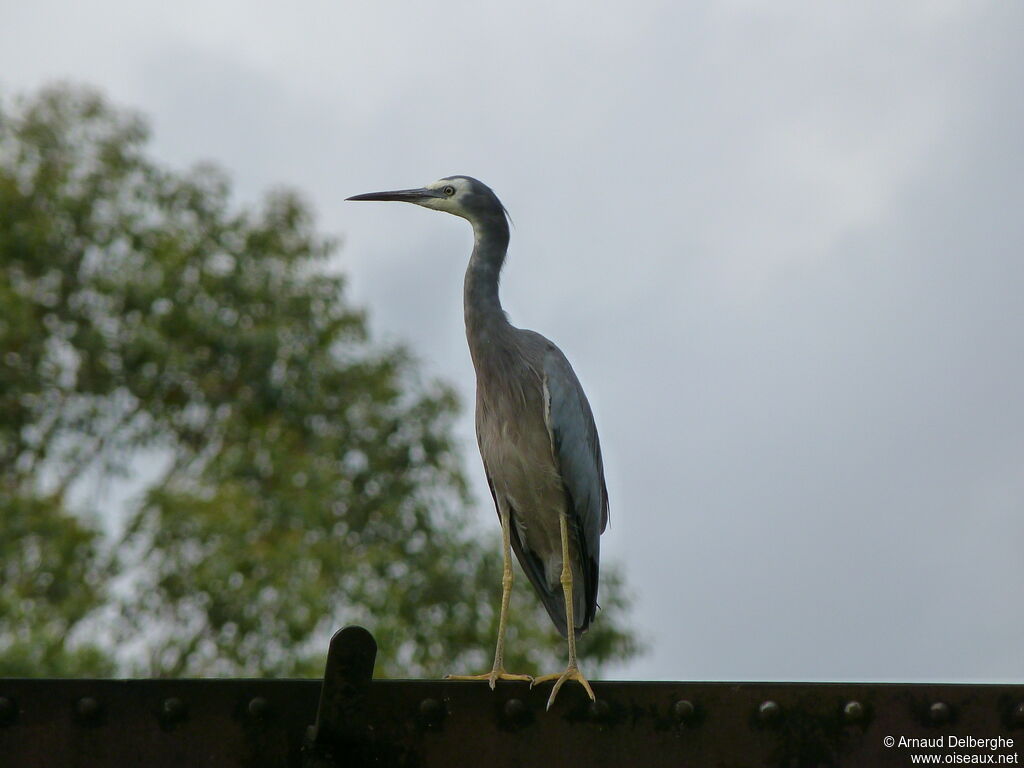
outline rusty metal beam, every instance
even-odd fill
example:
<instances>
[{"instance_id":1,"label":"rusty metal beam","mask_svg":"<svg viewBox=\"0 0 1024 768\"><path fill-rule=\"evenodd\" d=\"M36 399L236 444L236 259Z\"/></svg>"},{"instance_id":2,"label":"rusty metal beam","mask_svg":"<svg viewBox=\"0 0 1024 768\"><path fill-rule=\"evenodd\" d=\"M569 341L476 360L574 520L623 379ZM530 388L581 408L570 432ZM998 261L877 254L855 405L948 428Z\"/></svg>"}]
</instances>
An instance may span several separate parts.
<instances>
[{"instance_id":1,"label":"rusty metal beam","mask_svg":"<svg viewBox=\"0 0 1024 768\"><path fill-rule=\"evenodd\" d=\"M618 766L639 765L651 768L690 766L908 766L914 753L939 755L940 764L964 764L974 756L1012 760L1024 738L1024 685L658 682L595 682L598 703L591 704L577 687L566 687L551 712L545 711L547 688L531 690L523 683L504 683L493 693L484 684L437 681L369 680L376 646L366 630L348 629L333 640L324 682L311 680L57 680L0 679L0 765L4 768L111 768L188 766L192 768L322 768L357 765L402 766ZM950 738L1004 739L1000 748L950 744ZM930 740L934 747L886 747L887 737Z\"/></svg>"}]
</instances>

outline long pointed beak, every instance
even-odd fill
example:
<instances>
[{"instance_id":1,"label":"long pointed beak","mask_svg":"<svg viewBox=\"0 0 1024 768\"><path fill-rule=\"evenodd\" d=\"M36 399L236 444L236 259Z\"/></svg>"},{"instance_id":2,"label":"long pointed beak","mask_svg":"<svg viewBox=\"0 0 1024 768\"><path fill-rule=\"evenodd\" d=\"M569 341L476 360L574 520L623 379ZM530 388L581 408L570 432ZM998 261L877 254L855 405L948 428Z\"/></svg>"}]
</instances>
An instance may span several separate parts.
<instances>
[{"instance_id":1,"label":"long pointed beak","mask_svg":"<svg viewBox=\"0 0 1024 768\"><path fill-rule=\"evenodd\" d=\"M414 203L420 203L428 199L444 197L443 193L433 190L425 188L368 193L357 195L347 198L350 201L398 201Z\"/></svg>"}]
</instances>

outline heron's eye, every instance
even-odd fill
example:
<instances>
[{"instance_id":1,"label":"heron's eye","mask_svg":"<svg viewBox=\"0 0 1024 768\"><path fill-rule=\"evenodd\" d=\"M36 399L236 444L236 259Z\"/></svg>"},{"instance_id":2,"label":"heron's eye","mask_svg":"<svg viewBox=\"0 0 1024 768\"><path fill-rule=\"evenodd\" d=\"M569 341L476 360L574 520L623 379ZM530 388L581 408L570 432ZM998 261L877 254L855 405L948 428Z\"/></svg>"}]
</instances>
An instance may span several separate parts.
<instances>
[{"instance_id":1,"label":"heron's eye","mask_svg":"<svg viewBox=\"0 0 1024 768\"><path fill-rule=\"evenodd\" d=\"M443 192L446 196L451 196L455 194L455 188L449 185L444 187Z\"/></svg>"}]
</instances>

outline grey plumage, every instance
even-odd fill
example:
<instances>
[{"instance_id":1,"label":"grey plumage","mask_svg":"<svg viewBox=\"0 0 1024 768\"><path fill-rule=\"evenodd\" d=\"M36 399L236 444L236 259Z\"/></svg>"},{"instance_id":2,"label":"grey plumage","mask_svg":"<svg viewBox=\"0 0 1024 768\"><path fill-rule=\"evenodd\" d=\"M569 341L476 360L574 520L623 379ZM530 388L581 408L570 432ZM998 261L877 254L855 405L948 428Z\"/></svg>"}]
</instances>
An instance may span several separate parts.
<instances>
[{"instance_id":1,"label":"grey plumage","mask_svg":"<svg viewBox=\"0 0 1024 768\"><path fill-rule=\"evenodd\" d=\"M467 337L477 377L476 418L477 438L491 492L498 510L505 506L511 515L513 551L561 634L567 635L565 608L559 577L561 561L558 515L565 511L571 520L573 581L584 586L574 594L577 636L586 630L596 613L599 569L599 537L607 525L608 506L599 441L590 406L575 374L561 350L541 334L513 327L502 310L497 287L510 236L504 208L492 191L479 181L467 179L473 188L475 246L466 272L464 302Z\"/></svg>"},{"instance_id":2,"label":"grey plumage","mask_svg":"<svg viewBox=\"0 0 1024 768\"><path fill-rule=\"evenodd\" d=\"M502 309L497 288L509 241L508 217L503 205L488 186L470 177L452 175L421 189L359 195L353 200L401 200L462 216L473 225L475 243L465 275L464 298L466 333L477 378L476 429L481 456L499 519L507 515L511 547L558 630L569 639L570 667L553 689L551 702L564 679L578 679L594 695L576 667L574 638L583 633L594 619L597 607L600 536L608 522L608 502L600 445L590 405L568 360L552 342L535 332L512 327ZM488 679L510 678L501 667L505 614L512 573L508 569L494 670ZM566 522L570 575L563 572L562 516ZM573 631L570 635L564 595L571 594Z\"/></svg>"}]
</instances>

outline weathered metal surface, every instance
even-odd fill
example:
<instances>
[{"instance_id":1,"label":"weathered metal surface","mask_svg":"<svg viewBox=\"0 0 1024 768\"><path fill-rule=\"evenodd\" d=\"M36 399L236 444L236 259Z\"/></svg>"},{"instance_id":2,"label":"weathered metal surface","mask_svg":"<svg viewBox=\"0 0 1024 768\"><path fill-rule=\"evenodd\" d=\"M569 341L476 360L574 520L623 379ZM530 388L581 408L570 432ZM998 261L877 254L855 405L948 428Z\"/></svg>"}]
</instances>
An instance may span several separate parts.
<instances>
[{"instance_id":1,"label":"weathered metal surface","mask_svg":"<svg viewBox=\"0 0 1024 768\"><path fill-rule=\"evenodd\" d=\"M545 712L546 692L518 683L503 684L493 693L483 684L451 682L376 681L369 687L362 719L376 751L336 752L328 758L338 765L462 766L603 765L685 766L690 765L761 766L907 766L912 753L988 753L976 750L887 748L885 736L933 739L938 736L1024 739L1017 711L1024 699L1023 686L724 683L600 683L594 688L603 704L593 707L580 690L566 689L551 712ZM320 688L319 681L211 680L159 681L0 680L0 694L18 710L0 726L0 763L4 768L168 766L250 767L311 765L301 749L314 720ZM935 723L936 704L947 705L950 720ZM1016 753L1016 746L997 754Z\"/></svg>"},{"instance_id":2,"label":"weathered metal surface","mask_svg":"<svg viewBox=\"0 0 1024 768\"><path fill-rule=\"evenodd\" d=\"M806 766L909 766L913 755L938 755L940 764L970 763L970 755L996 757L992 764L1016 764L1017 743L1024 741L1024 685L952 685L749 683L594 683L599 702L591 703L577 686L565 687L551 712L546 712L547 686L532 690L525 683L502 683L494 693L484 683L384 680L369 682L368 634L335 637L324 688L315 680L0 680L0 765L4 768L111 768L188 766L192 768L327 768L331 766L484 766L490 768L521 766L705 766L802 768ZM949 737L1009 738L1014 744L997 749L950 746ZM899 747L899 738L944 739L941 748Z\"/></svg>"},{"instance_id":3,"label":"weathered metal surface","mask_svg":"<svg viewBox=\"0 0 1024 768\"><path fill-rule=\"evenodd\" d=\"M14 720L0 727L0 765L4 768L99 768L185 766L297 766L305 728L314 721L320 681L213 680L0 680L0 695L13 701L17 710ZM257 703L260 698L266 702L265 710Z\"/></svg>"}]
</instances>

